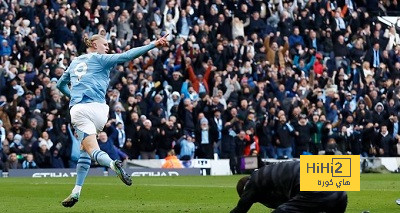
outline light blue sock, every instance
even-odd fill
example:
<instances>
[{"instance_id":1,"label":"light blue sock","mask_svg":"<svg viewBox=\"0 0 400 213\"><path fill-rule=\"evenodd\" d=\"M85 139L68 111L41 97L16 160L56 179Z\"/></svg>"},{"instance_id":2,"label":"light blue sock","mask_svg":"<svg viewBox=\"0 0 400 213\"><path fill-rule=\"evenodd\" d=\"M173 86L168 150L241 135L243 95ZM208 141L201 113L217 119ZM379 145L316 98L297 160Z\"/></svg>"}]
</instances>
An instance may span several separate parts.
<instances>
[{"instance_id":1,"label":"light blue sock","mask_svg":"<svg viewBox=\"0 0 400 213\"><path fill-rule=\"evenodd\" d=\"M91 153L92 158L99 164L102 166L106 167L110 167L110 162L111 164L112 160L107 153L99 149L95 150Z\"/></svg>"},{"instance_id":2,"label":"light blue sock","mask_svg":"<svg viewBox=\"0 0 400 213\"><path fill-rule=\"evenodd\" d=\"M91 159L89 154L85 151L84 150L80 150L80 156L78 160L76 170L77 174L75 187L74 188L72 191L72 193L76 193L80 194L82 186L88 173L91 163ZM83 139L87 136L89 136L87 134L77 129L76 128L76 132L78 137L77 138L80 143L82 143Z\"/></svg>"},{"instance_id":3,"label":"light blue sock","mask_svg":"<svg viewBox=\"0 0 400 213\"><path fill-rule=\"evenodd\" d=\"M89 155L86 151L82 150L80 152L80 157L77 164L76 173L77 171L76 185L81 186L82 186L87 175L90 167L91 161L91 159Z\"/></svg>"}]
</instances>

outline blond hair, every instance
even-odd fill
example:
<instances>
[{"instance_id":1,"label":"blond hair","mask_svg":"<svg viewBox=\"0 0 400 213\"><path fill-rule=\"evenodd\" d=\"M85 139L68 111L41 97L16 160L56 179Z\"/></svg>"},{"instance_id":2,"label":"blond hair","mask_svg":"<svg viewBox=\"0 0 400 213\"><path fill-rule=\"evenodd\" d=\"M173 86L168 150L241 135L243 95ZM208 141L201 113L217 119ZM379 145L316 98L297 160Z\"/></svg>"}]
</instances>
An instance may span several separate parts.
<instances>
[{"instance_id":1,"label":"blond hair","mask_svg":"<svg viewBox=\"0 0 400 213\"><path fill-rule=\"evenodd\" d=\"M84 42L87 47L88 48L93 47L93 42L99 39L105 39L104 36L103 36L99 34L94 34L96 35L91 36L91 38L85 36L84 38Z\"/></svg>"}]
</instances>

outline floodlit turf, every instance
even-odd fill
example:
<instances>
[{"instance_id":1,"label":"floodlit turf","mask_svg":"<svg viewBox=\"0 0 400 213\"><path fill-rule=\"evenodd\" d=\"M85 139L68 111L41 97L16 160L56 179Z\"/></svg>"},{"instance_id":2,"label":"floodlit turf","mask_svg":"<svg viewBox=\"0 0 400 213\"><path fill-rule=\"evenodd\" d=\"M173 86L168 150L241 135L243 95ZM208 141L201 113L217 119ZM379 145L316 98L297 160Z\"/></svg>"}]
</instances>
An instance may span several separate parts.
<instances>
[{"instance_id":1,"label":"floodlit turf","mask_svg":"<svg viewBox=\"0 0 400 213\"><path fill-rule=\"evenodd\" d=\"M134 184L130 187L124 186L117 177L89 177L84 186L80 200L74 207L69 209L62 207L60 203L70 192L74 184L74 178L0 178L0 212L92 212L97 213L112 212L229 212L235 205L238 199L235 190L235 183L241 176L228 176L220 177L210 176L202 177L146 177L134 178ZM366 174L361 176L361 192L349 192L349 199L348 212L361 212L367 210L372 213L379 212L389 213L394 212L400 212L400 206L396 205L395 200L400 197L400 174ZM249 212L269 212L266 208L259 204L255 204Z\"/></svg>"}]
</instances>

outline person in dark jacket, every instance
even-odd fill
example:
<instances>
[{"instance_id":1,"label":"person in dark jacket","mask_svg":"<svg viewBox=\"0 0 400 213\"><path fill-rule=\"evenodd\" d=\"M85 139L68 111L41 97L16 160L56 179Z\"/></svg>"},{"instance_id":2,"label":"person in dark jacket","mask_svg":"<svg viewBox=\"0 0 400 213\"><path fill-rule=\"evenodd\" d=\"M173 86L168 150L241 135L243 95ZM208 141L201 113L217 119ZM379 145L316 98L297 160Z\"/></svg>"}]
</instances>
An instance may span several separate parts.
<instances>
[{"instance_id":1,"label":"person in dark jacket","mask_svg":"<svg viewBox=\"0 0 400 213\"><path fill-rule=\"evenodd\" d=\"M239 180L236 187L240 199L236 207L230 213L237 213L248 212L252 205L258 202L269 208L275 208L274 213L293 212L319 212L340 213L345 212L347 205L347 196L346 192L340 191L328 192L330 191L300 191L300 161L289 161L265 166L254 172L249 176L244 177Z\"/></svg>"},{"instance_id":2,"label":"person in dark jacket","mask_svg":"<svg viewBox=\"0 0 400 213\"><path fill-rule=\"evenodd\" d=\"M193 113L194 115L193 111L194 107L193 104L189 98L185 99L180 103L180 120L181 118L182 122L184 125L183 127L184 133L191 133L195 131L195 123Z\"/></svg>"},{"instance_id":3,"label":"person in dark jacket","mask_svg":"<svg viewBox=\"0 0 400 213\"><path fill-rule=\"evenodd\" d=\"M139 118L139 114L136 112L132 112L130 115L130 119L127 119L127 125L125 129L126 131L126 135L127 141L130 140L130 146L132 147L126 147L127 143L125 143L123 147L123 151L129 156L129 159L138 159L139 155L140 155L139 148L138 139L137 141L138 130L141 123Z\"/></svg>"},{"instance_id":4,"label":"person in dark jacket","mask_svg":"<svg viewBox=\"0 0 400 213\"><path fill-rule=\"evenodd\" d=\"M4 171L9 171L9 169L21 169L22 167L17 158L17 154L13 152L8 156L8 158L6 162L5 161Z\"/></svg>"},{"instance_id":5,"label":"person in dark jacket","mask_svg":"<svg viewBox=\"0 0 400 213\"><path fill-rule=\"evenodd\" d=\"M372 115L372 119L374 124L381 124L386 121L388 117L386 112L384 111L384 107L382 103L380 102L378 102L375 106L375 110Z\"/></svg>"},{"instance_id":6,"label":"person in dark jacket","mask_svg":"<svg viewBox=\"0 0 400 213\"><path fill-rule=\"evenodd\" d=\"M124 145L122 149L120 150L128 156L128 159L137 159L136 151L133 146L132 140L131 138L127 138L127 140Z\"/></svg>"},{"instance_id":7,"label":"person in dark jacket","mask_svg":"<svg viewBox=\"0 0 400 213\"><path fill-rule=\"evenodd\" d=\"M55 43L60 45L62 44L66 44L68 41L72 41L73 40L73 36L71 32L67 27L67 26L66 22L62 21L61 20L58 26L55 31L54 41Z\"/></svg>"},{"instance_id":8,"label":"person in dark jacket","mask_svg":"<svg viewBox=\"0 0 400 213\"><path fill-rule=\"evenodd\" d=\"M224 127L226 122L225 121L222 117L221 112L221 110L217 107L215 107L212 111L214 112L214 116L213 117L208 120L210 120L209 123L210 127L209 134L211 134L212 143L214 144L214 153L218 153L221 154L222 144L222 137Z\"/></svg>"},{"instance_id":9,"label":"person in dark jacket","mask_svg":"<svg viewBox=\"0 0 400 213\"><path fill-rule=\"evenodd\" d=\"M236 172L237 174L241 174L242 173L241 166L241 158L242 158L244 154L244 150L247 142L245 139L246 134L244 130L241 130L237 136L235 138L235 148L236 166Z\"/></svg>"},{"instance_id":10,"label":"person in dark jacket","mask_svg":"<svg viewBox=\"0 0 400 213\"><path fill-rule=\"evenodd\" d=\"M34 157L38 167L41 168L52 168L52 161L51 154L47 146L46 142L43 141L39 143L39 150L35 152L35 156Z\"/></svg>"},{"instance_id":11,"label":"person in dark jacket","mask_svg":"<svg viewBox=\"0 0 400 213\"><path fill-rule=\"evenodd\" d=\"M61 127L61 131L55 131L59 134L57 134L57 140L55 141L55 145L57 148L58 146L60 151L59 153L64 162L64 166L68 168L73 168L72 166L77 164L71 161L71 157L72 147L71 139L68 134L66 125L62 123Z\"/></svg>"},{"instance_id":12,"label":"person in dark jacket","mask_svg":"<svg viewBox=\"0 0 400 213\"><path fill-rule=\"evenodd\" d=\"M375 139L377 136L377 132L376 134L374 126L372 122L369 122L363 129L361 132L362 140L362 156L365 157L369 157L376 156L377 152L376 154L377 141Z\"/></svg>"},{"instance_id":13,"label":"person in dark jacket","mask_svg":"<svg viewBox=\"0 0 400 213\"><path fill-rule=\"evenodd\" d=\"M53 149L51 158L52 160L52 168L64 168L64 164L59 154L59 150L57 149Z\"/></svg>"},{"instance_id":14,"label":"person in dark jacket","mask_svg":"<svg viewBox=\"0 0 400 213\"><path fill-rule=\"evenodd\" d=\"M395 156L394 145L396 144L393 139L392 135L390 135L386 124L385 123L381 125L380 133L378 138L379 142L378 141L379 152L379 156L384 157L386 157Z\"/></svg>"},{"instance_id":15,"label":"person in dark jacket","mask_svg":"<svg viewBox=\"0 0 400 213\"><path fill-rule=\"evenodd\" d=\"M272 141L272 129L269 123L268 118L264 118L257 126L256 130L256 134L259 138L260 154L262 158L276 158L275 146Z\"/></svg>"},{"instance_id":16,"label":"person in dark jacket","mask_svg":"<svg viewBox=\"0 0 400 213\"><path fill-rule=\"evenodd\" d=\"M250 24L246 33L248 36L252 34L253 33L257 33L255 34L261 35L261 32L265 29L266 25L263 19L260 18L260 15L258 11L254 11L251 18L250 19Z\"/></svg>"},{"instance_id":17,"label":"person in dark jacket","mask_svg":"<svg viewBox=\"0 0 400 213\"><path fill-rule=\"evenodd\" d=\"M293 127L288 121L287 123L286 116L282 114L279 118L279 123L277 127L276 133L277 154L278 158L286 157L288 158L292 158L292 142L293 136L295 132Z\"/></svg>"},{"instance_id":18,"label":"person in dark jacket","mask_svg":"<svg viewBox=\"0 0 400 213\"><path fill-rule=\"evenodd\" d=\"M175 71L172 73L172 77L168 77L170 76L168 75L163 72L163 74L165 74L165 76L164 76L167 80L169 84L172 88L172 92L181 92L182 85L184 81L184 79L179 71Z\"/></svg>"},{"instance_id":19,"label":"person in dark jacket","mask_svg":"<svg viewBox=\"0 0 400 213\"><path fill-rule=\"evenodd\" d=\"M168 153L173 147L173 142L177 140L179 137L179 131L174 125L172 121L167 121L166 123L161 130L161 134L162 140L159 142L157 151L160 159L165 159L163 158L167 157Z\"/></svg>"},{"instance_id":20,"label":"person in dark jacket","mask_svg":"<svg viewBox=\"0 0 400 213\"><path fill-rule=\"evenodd\" d=\"M213 143L210 132L209 127L209 122L206 118L202 118L200 121L200 125L197 129L196 134L196 143L198 147L198 157L200 158L213 159L214 150L213 149Z\"/></svg>"},{"instance_id":21,"label":"person in dark jacket","mask_svg":"<svg viewBox=\"0 0 400 213\"><path fill-rule=\"evenodd\" d=\"M138 140L140 151L141 159L155 159L156 149L158 142L159 133L159 129L155 130L157 129L152 128L152 122L149 120L145 120L143 123L143 127L140 128L138 135Z\"/></svg>"},{"instance_id":22,"label":"person in dark jacket","mask_svg":"<svg viewBox=\"0 0 400 213\"><path fill-rule=\"evenodd\" d=\"M353 132L349 131L346 130L348 130L346 126L342 126L341 129L341 130L337 135L336 140L338 148L338 152L339 151L344 155L348 152L346 151L350 151L351 144L354 144L353 139L354 141L354 136Z\"/></svg>"},{"instance_id":23,"label":"person in dark jacket","mask_svg":"<svg viewBox=\"0 0 400 213\"><path fill-rule=\"evenodd\" d=\"M305 114L301 114L300 116L300 120L294 125L295 131L295 136L296 134L295 141L296 147L295 154L296 152L295 157L298 157L305 152L309 152L310 150L311 137L315 130L314 126L309 123L308 122L307 116Z\"/></svg>"}]
</instances>

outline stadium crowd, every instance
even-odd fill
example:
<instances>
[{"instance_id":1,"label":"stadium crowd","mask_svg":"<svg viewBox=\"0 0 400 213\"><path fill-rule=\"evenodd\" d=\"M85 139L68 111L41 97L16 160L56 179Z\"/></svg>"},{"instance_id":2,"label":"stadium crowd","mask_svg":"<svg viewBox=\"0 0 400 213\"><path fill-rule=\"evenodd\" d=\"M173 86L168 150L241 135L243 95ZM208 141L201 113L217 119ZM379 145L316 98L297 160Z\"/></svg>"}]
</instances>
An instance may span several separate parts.
<instances>
[{"instance_id":1,"label":"stadium crowd","mask_svg":"<svg viewBox=\"0 0 400 213\"><path fill-rule=\"evenodd\" d=\"M56 83L73 58L85 53L84 38L99 33L108 40L111 53L120 53L132 48L147 44L168 32L171 46L153 50L139 58L113 68L106 99L110 107L109 120L98 139L101 148L114 159L138 159L165 158L173 147L180 159L205 158L229 158L233 173L241 156L255 155L264 158L290 158L305 154L352 154L366 156L400 156L400 128L399 124L400 94L400 21L391 25L378 21L378 16L399 15L400 5L397 0L338 0L334 1L316 0L136 0L1 0L0 5L0 57L0 133L1 137L0 166L3 170L18 168L55 168L74 167L79 156L79 143L70 124L68 99L57 90Z\"/></svg>"}]
</instances>

